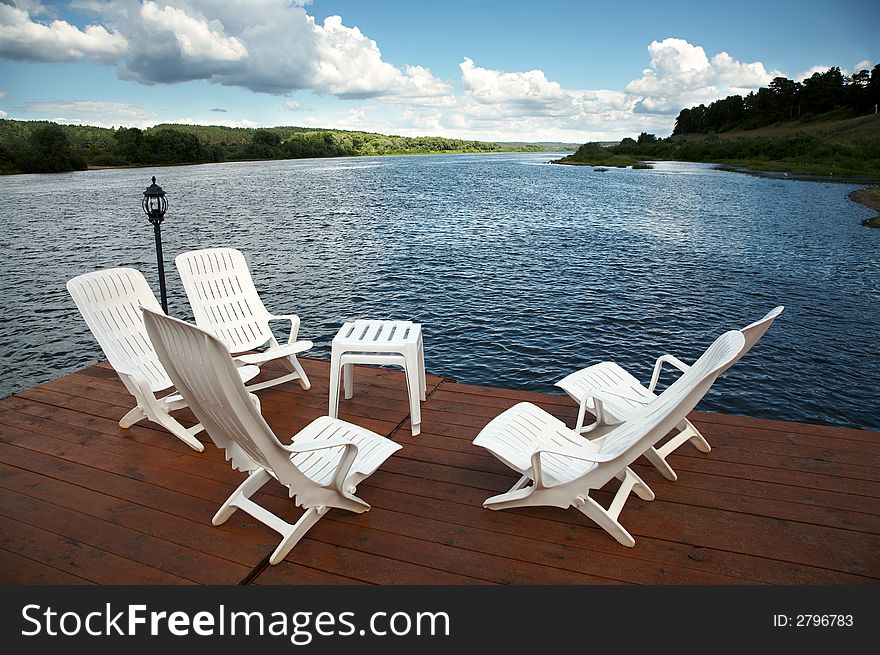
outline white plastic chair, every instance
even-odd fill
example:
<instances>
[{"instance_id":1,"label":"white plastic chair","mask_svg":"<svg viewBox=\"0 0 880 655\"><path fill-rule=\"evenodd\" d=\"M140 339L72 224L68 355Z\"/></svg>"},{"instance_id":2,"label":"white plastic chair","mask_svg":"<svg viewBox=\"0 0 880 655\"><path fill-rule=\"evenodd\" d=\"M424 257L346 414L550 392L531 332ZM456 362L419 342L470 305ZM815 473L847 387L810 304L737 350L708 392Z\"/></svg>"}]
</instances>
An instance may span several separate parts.
<instances>
[{"instance_id":1,"label":"white plastic chair","mask_svg":"<svg viewBox=\"0 0 880 655\"><path fill-rule=\"evenodd\" d=\"M312 341L296 341L301 320L295 315L273 315L266 309L257 292L244 256L240 251L230 248L215 248L184 252L177 256L175 261L197 325L208 330L221 339L239 362L261 366L269 361L278 360L291 372L250 386L249 390L253 391L298 379L303 389L310 389L310 382L296 356L312 347ZM286 345L279 345L268 323L273 320L286 320L290 322L290 329ZM268 345L267 349L257 352L250 352Z\"/></svg>"},{"instance_id":2,"label":"white plastic chair","mask_svg":"<svg viewBox=\"0 0 880 655\"><path fill-rule=\"evenodd\" d=\"M282 540L270 557L270 564L277 564L330 508L337 507L360 514L371 507L355 494L357 485L375 471L400 445L375 433L338 419L323 417L316 419L294 436L291 445L282 445L260 413L258 398L247 391L235 372L235 365L226 346L207 331L146 308L143 315L147 331L159 357L179 391L216 445L223 450L235 469L248 472L249 476L223 504L212 519L214 525L221 525L239 508L282 535ZM289 494L304 511L295 524L290 524L249 498L272 478L287 487Z\"/></svg>"},{"instance_id":3,"label":"white plastic chair","mask_svg":"<svg viewBox=\"0 0 880 655\"><path fill-rule=\"evenodd\" d=\"M502 413L487 424L474 440L474 444L483 447L523 476L508 492L488 498L482 505L495 510L525 506L574 507L593 520L624 546L633 547L636 541L619 522L618 517L631 491L644 500L653 500L654 492L628 466L684 419L706 393L723 368L733 361L745 342L740 331L730 331L720 336L685 373L657 397L631 414L626 421L596 440L588 439L532 403L520 403ZM605 508L589 496L590 490L602 488L613 478L618 478L621 483L609 507Z\"/></svg>"},{"instance_id":4,"label":"white plastic chair","mask_svg":"<svg viewBox=\"0 0 880 655\"><path fill-rule=\"evenodd\" d=\"M173 384L158 358L146 333L140 307L161 311L159 304L144 277L139 271L129 268L113 268L88 273L72 278L66 286L76 305L111 365L138 404L119 421L121 428L128 428L144 418L161 425L196 451L203 452L204 446L195 436L203 429L200 424L187 429L169 413L187 406L179 394L170 392ZM240 368L238 373L248 379L255 377L260 371L255 365ZM165 389L170 391L161 397L156 395Z\"/></svg>"},{"instance_id":5,"label":"white plastic chair","mask_svg":"<svg viewBox=\"0 0 880 655\"><path fill-rule=\"evenodd\" d=\"M656 398L655 392L663 364L669 364L682 371L687 371L689 366L671 354L659 356L655 363L650 384L646 388L630 373L614 362L602 362L572 373L554 384L566 391L580 406L574 430L594 437L600 436L609 429L627 419L631 414ZM668 480L677 480L677 475L665 459L688 440L700 451L706 453L712 449L705 438L686 417L677 427L678 433L659 448L650 448L644 455ZM743 357L769 328L772 323L784 310L784 306L778 306L769 312L761 319L741 329L745 342L741 352L720 373ZM588 426L583 425L587 410L595 416L595 421Z\"/></svg>"}]
</instances>

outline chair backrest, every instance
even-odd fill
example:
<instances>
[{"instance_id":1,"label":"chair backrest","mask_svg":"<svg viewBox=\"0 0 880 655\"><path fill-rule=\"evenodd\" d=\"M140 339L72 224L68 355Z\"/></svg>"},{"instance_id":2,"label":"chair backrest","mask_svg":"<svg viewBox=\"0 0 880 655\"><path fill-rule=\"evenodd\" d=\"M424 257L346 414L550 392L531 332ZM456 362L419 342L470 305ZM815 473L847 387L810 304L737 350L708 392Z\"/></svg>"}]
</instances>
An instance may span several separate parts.
<instances>
[{"instance_id":1,"label":"chair backrest","mask_svg":"<svg viewBox=\"0 0 880 655\"><path fill-rule=\"evenodd\" d=\"M246 260L241 252L232 248L213 248L185 252L178 255L175 262L194 315L197 325L210 331L222 340L233 353L254 349L267 343L273 336L268 323L268 313L255 288Z\"/></svg>"},{"instance_id":2,"label":"chair backrest","mask_svg":"<svg viewBox=\"0 0 880 655\"><path fill-rule=\"evenodd\" d=\"M161 311L159 304L144 277L139 271L129 268L114 268L87 273L73 278L67 282L67 289L111 365L120 372L133 373L145 380L153 392L168 388L172 383L158 357L145 330L141 307Z\"/></svg>"},{"instance_id":3,"label":"chair backrest","mask_svg":"<svg viewBox=\"0 0 880 655\"><path fill-rule=\"evenodd\" d=\"M628 420L608 433L602 441L600 452L607 454L622 454L627 466L679 423L693 410L709 389L722 370L731 363L743 347L745 339L739 330L731 330L721 335L685 373L653 400L631 416Z\"/></svg>"},{"instance_id":4,"label":"chair backrest","mask_svg":"<svg viewBox=\"0 0 880 655\"><path fill-rule=\"evenodd\" d=\"M777 306L769 312L762 318L746 326L740 330L744 337L744 344L739 354L719 371L719 375L723 373L734 364L738 362L761 338L767 331L774 321L784 311L784 306Z\"/></svg>"},{"instance_id":5,"label":"chair backrest","mask_svg":"<svg viewBox=\"0 0 880 655\"><path fill-rule=\"evenodd\" d=\"M229 351L223 343L207 331L156 311L144 309L143 316L146 329L158 355L179 392L214 443L224 450L235 468L248 471L261 467L274 473L279 482L290 487L293 493L314 484L289 461L290 454L281 444L254 404L237 371Z\"/></svg>"},{"instance_id":6,"label":"chair backrest","mask_svg":"<svg viewBox=\"0 0 880 655\"><path fill-rule=\"evenodd\" d=\"M764 334L769 328L773 322L784 310L784 306L779 305L766 314L763 318L748 325L740 330L745 339L745 344L740 354L734 361L736 361L746 354Z\"/></svg>"}]
</instances>

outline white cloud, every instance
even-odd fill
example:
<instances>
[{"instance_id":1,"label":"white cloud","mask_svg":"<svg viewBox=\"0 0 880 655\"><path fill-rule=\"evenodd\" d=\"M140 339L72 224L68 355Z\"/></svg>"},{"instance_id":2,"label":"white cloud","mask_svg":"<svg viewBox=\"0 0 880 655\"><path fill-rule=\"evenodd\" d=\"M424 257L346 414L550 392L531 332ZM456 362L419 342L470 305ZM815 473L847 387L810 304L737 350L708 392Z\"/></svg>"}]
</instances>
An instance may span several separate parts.
<instances>
[{"instance_id":1,"label":"white cloud","mask_svg":"<svg viewBox=\"0 0 880 655\"><path fill-rule=\"evenodd\" d=\"M306 12L307 0L249 0L245 4L212 0L73 0L79 14L92 12L96 24L80 28L50 17L50 11L35 0L13 6L0 1L0 56L19 60L74 61L85 58L117 63L120 77L149 85L199 80L282 96L301 89L348 100L351 113L333 112L298 119L317 126L339 126L405 134L433 134L493 140L612 140L646 131L666 136L679 110L734 94L744 95L768 83L780 73L766 70L762 62L743 62L726 52L708 55L703 47L675 37L653 42L648 46L649 66L622 89L566 88L543 70L505 71L484 68L465 56L460 63L460 91L416 62L395 64L385 60L378 44L356 26L346 26L341 16L329 16L320 24ZM82 103L70 103L49 113L80 116L82 120L126 122L140 126L155 118L107 103L103 113ZM289 98L280 103L286 111L312 112ZM216 112L206 113L204 122L190 116L187 121L215 123ZM244 126L249 119L231 119L220 124ZM364 99L379 101L379 110L357 102Z\"/></svg>"},{"instance_id":2,"label":"white cloud","mask_svg":"<svg viewBox=\"0 0 880 655\"><path fill-rule=\"evenodd\" d=\"M724 51L709 57L703 48L681 39L669 38L649 44L650 64L638 79L632 81L621 91L605 89L594 90L565 88L541 70L506 72L479 67L471 58L465 58L460 65L464 96L456 98L455 105L435 113L406 112L402 118L412 124L419 121L426 126L441 125L445 133L465 138L486 138L494 140L542 140L582 142L586 140L614 140L646 131L664 136L672 130L675 117L681 109L736 94L745 94L769 83L779 72L768 72L761 62L742 63Z\"/></svg>"},{"instance_id":3,"label":"white cloud","mask_svg":"<svg viewBox=\"0 0 880 655\"><path fill-rule=\"evenodd\" d=\"M0 110L0 118L4 118L8 115L6 111Z\"/></svg>"},{"instance_id":4,"label":"white cloud","mask_svg":"<svg viewBox=\"0 0 880 655\"><path fill-rule=\"evenodd\" d=\"M572 98L571 93L565 92L559 84L548 80L545 74L539 70L509 73L477 67L470 58L465 58L460 67L462 74L462 83L472 99L481 104L496 105L500 104L518 108L531 113L555 113L567 111Z\"/></svg>"},{"instance_id":5,"label":"white cloud","mask_svg":"<svg viewBox=\"0 0 880 655\"><path fill-rule=\"evenodd\" d=\"M182 117L168 122L176 124L197 125L213 125L236 128L250 128L265 127L267 126L255 121L248 119L219 119L211 118L198 120L192 117Z\"/></svg>"},{"instance_id":6,"label":"white cloud","mask_svg":"<svg viewBox=\"0 0 880 655\"><path fill-rule=\"evenodd\" d=\"M246 3L228 3L209 0L116 0L111 2L78 0L77 9L94 13L103 24L87 26L82 30L64 21L39 22L25 9L0 3L0 55L13 59L39 61L74 61L86 56L107 60L121 56L120 77L148 84L203 80L265 93L282 95L301 88L346 98L377 97L409 103L450 104L451 85L433 76L427 68L415 65L399 67L384 60L377 44L355 27L347 27L339 16L328 16L320 26L302 7L309 2L281 0L250 0Z\"/></svg>"},{"instance_id":7,"label":"white cloud","mask_svg":"<svg viewBox=\"0 0 880 655\"><path fill-rule=\"evenodd\" d=\"M128 41L116 31L108 31L103 25L88 25L82 30L62 20L53 20L47 24L32 21L28 10L7 4L0 3L0 56L12 59L51 62L73 61L88 57L106 61L113 61L128 50Z\"/></svg>"},{"instance_id":8,"label":"white cloud","mask_svg":"<svg viewBox=\"0 0 880 655\"><path fill-rule=\"evenodd\" d=\"M87 117L94 116L107 116L128 117L138 119L143 119L156 116L155 112L141 107L122 103L93 101L56 101L52 102L33 102L24 104L22 109L28 112L43 113L76 113Z\"/></svg>"},{"instance_id":9,"label":"white cloud","mask_svg":"<svg viewBox=\"0 0 880 655\"><path fill-rule=\"evenodd\" d=\"M676 114L683 108L707 103L734 94L742 95L766 85L775 77L782 74L777 71L768 72L760 62L744 63L737 60L726 52L720 52L709 59L702 47L693 45L682 39L668 38L650 43L648 50L651 58L650 67L644 70L641 78L631 81L625 88L626 92L639 98L634 110L639 113Z\"/></svg>"},{"instance_id":10,"label":"white cloud","mask_svg":"<svg viewBox=\"0 0 880 655\"><path fill-rule=\"evenodd\" d=\"M403 71L383 60L376 42L363 35L357 27L350 28L343 25L341 16L328 16L322 26L315 26L316 49L317 58L313 86L317 90L323 90L339 97L368 97L383 96L391 98L405 98L410 100L422 98L430 99L449 95L452 87L433 76L428 69L418 66L408 66Z\"/></svg>"},{"instance_id":11,"label":"white cloud","mask_svg":"<svg viewBox=\"0 0 880 655\"><path fill-rule=\"evenodd\" d=\"M148 0L142 4L140 13L145 28L151 31L167 31L173 34L182 56L190 59L222 62L242 60L247 57L247 49L238 38L226 36L222 23L215 20L210 22L201 15L191 16L184 10L167 5L161 8L154 2Z\"/></svg>"},{"instance_id":12,"label":"white cloud","mask_svg":"<svg viewBox=\"0 0 880 655\"><path fill-rule=\"evenodd\" d=\"M800 82L811 77L817 73L824 73L828 71L832 67L821 65L817 65L819 66L814 66L806 70L795 76L794 81Z\"/></svg>"},{"instance_id":13,"label":"white cloud","mask_svg":"<svg viewBox=\"0 0 880 655\"><path fill-rule=\"evenodd\" d=\"M853 71L855 73L860 72L863 70L871 71L875 65L873 61L865 59L865 60L860 61L854 66Z\"/></svg>"},{"instance_id":14,"label":"white cloud","mask_svg":"<svg viewBox=\"0 0 880 655\"><path fill-rule=\"evenodd\" d=\"M43 115L45 119L64 124L84 124L105 127L123 126L146 128L156 123L157 114L153 111L133 105L113 102L87 101L51 101L25 103L20 110L34 114Z\"/></svg>"}]
</instances>

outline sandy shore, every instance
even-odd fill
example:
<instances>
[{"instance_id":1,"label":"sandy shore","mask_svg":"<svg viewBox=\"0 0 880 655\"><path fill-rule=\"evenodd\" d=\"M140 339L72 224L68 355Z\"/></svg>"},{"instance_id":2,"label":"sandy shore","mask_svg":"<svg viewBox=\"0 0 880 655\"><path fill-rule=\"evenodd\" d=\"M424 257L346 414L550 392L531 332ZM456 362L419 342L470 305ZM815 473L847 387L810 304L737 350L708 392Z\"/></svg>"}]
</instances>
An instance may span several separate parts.
<instances>
[{"instance_id":1,"label":"sandy shore","mask_svg":"<svg viewBox=\"0 0 880 655\"><path fill-rule=\"evenodd\" d=\"M866 206L875 211L880 212L880 186L873 186L853 191L849 194L849 198ZM862 221L863 225L880 228L880 215Z\"/></svg>"}]
</instances>

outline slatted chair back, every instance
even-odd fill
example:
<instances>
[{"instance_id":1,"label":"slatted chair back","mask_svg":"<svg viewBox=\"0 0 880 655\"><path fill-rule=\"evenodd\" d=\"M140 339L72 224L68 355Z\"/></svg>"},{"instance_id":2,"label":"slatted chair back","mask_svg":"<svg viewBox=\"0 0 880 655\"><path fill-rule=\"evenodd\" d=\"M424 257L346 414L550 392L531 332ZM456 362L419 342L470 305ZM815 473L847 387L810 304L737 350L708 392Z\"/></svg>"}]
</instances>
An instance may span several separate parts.
<instances>
[{"instance_id":1,"label":"slatted chair back","mask_svg":"<svg viewBox=\"0 0 880 655\"><path fill-rule=\"evenodd\" d=\"M147 332L177 389L215 444L226 452L227 457L237 469L247 471L263 468L274 473L279 482L292 488L292 493L314 484L296 468L290 460L290 454L281 444L262 416L253 398L242 383L228 349L222 342L204 330L155 311L145 310L143 314Z\"/></svg>"},{"instance_id":2,"label":"slatted chair back","mask_svg":"<svg viewBox=\"0 0 880 655\"><path fill-rule=\"evenodd\" d=\"M146 332L141 312L141 307L161 312L160 306L144 277L139 271L129 268L112 268L79 275L68 281L67 288L73 300L111 365L119 371L137 375L147 382L152 392L169 388L172 384L153 347Z\"/></svg>"},{"instance_id":3,"label":"slatted chair back","mask_svg":"<svg viewBox=\"0 0 880 655\"><path fill-rule=\"evenodd\" d=\"M623 466L628 466L684 419L702 399L722 370L738 356L745 342L744 336L737 330L731 330L721 335L700 357L693 365L655 399L629 417L625 422L604 436L600 450L604 454L626 453L622 459Z\"/></svg>"},{"instance_id":4,"label":"slatted chair back","mask_svg":"<svg viewBox=\"0 0 880 655\"><path fill-rule=\"evenodd\" d=\"M221 339L233 354L257 348L264 345L274 337L268 323L269 313L262 302L254 285L246 260L241 252L232 248L211 248L180 253L175 261L197 325L209 330Z\"/></svg>"},{"instance_id":5,"label":"slatted chair back","mask_svg":"<svg viewBox=\"0 0 880 655\"><path fill-rule=\"evenodd\" d=\"M744 337L745 341L743 348L737 357L728 366L734 364L746 354L762 337L767 331L774 321L784 310L784 306L779 305L769 312L762 318L748 325L740 330Z\"/></svg>"}]
</instances>

